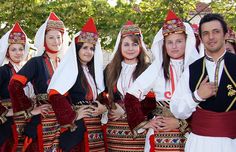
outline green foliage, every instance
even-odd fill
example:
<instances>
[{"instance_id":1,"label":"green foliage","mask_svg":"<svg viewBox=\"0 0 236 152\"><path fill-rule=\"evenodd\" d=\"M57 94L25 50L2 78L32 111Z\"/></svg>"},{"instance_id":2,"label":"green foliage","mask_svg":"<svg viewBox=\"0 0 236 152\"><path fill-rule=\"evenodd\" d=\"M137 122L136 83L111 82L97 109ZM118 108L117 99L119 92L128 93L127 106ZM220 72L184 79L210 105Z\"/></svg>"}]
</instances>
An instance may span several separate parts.
<instances>
[{"instance_id":1,"label":"green foliage","mask_svg":"<svg viewBox=\"0 0 236 152\"><path fill-rule=\"evenodd\" d=\"M27 34L29 38L34 39L34 36L37 30L46 19L51 11L55 12L64 22L71 36L80 30L88 18L89 17L93 17L96 23L99 34L101 39L102 45L105 50L112 51L116 40L117 35L122 25L128 20L130 20L139 25L142 30L146 44L150 48L152 42L155 35L162 25L165 19L167 11L171 9L186 22L189 17L189 12L196 9L197 0L143 0L137 5L135 0L130 0L129 4L126 0L117 0L117 5L113 7L108 4L106 0L9 0L5 1L1 1L0 10L0 37L9 30L16 21L20 22L21 26ZM230 0L224 0L219 3L217 0L210 3L213 12L217 12L223 14L230 26L236 29L236 17L235 13L236 9L236 5L234 1Z\"/></svg>"}]
</instances>

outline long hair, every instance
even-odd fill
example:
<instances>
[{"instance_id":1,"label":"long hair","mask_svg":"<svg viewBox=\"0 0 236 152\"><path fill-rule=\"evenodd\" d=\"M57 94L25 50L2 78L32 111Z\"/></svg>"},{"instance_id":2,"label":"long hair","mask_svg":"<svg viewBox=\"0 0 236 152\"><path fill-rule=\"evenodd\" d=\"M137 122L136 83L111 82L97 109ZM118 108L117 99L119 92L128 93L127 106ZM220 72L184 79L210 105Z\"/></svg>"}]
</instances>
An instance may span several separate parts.
<instances>
[{"instance_id":1,"label":"long hair","mask_svg":"<svg viewBox=\"0 0 236 152\"><path fill-rule=\"evenodd\" d=\"M77 59L78 67L78 76L80 79L82 85L84 82L88 82L87 81L86 77L83 71L82 65L79 57L79 52L82 47L84 43L83 42L79 42L75 44L76 50ZM92 76L95 81L94 61L94 57L93 57L90 62L87 63L87 66L89 70L89 72ZM86 85L81 86L85 89L85 90L87 94L88 88L88 86ZM96 85L96 82L95 83Z\"/></svg>"},{"instance_id":2,"label":"long hair","mask_svg":"<svg viewBox=\"0 0 236 152\"><path fill-rule=\"evenodd\" d=\"M163 61L162 65L164 76L164 77L166 81L170 79L169 67L170 65L170 56L168 55L165 43L165 37L164 37L162 49ZM187 38L187 35L184 33L182 34L185 34L185 42Z\"/></svg>"},{"instance_id":3,"label":"long hair","mask_svg":"<svg viewBox=\"0 0 236 152\"><path fill-rule=\"evenodd\" d=\"M113 92L116 85L122 69L121 63L124 59L124 58L121 53L121 45L124 37L122 37L116 53L115 53L114 57L110 63L107 66L105 71L106 71L105 75L106 79L105 82L108 90L109 98L109 99L111 103L114 99ZM140 48L140 53L137 58L138 60L138 62L135 70L133 73L133 80L134 80L148 67L150 63L150 59L144 50L144 49L141 44L140 36L134 35L128 35L134 43L138 43Z\"/></svg>"}]
</instances>

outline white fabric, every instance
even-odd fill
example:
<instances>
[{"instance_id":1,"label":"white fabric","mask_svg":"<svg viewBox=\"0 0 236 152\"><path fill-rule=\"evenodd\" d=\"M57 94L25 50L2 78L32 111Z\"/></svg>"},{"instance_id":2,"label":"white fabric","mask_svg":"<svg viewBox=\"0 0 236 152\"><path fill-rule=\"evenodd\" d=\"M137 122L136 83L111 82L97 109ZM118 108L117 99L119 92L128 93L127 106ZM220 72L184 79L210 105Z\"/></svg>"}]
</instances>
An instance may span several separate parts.
<instances>
[{"instance_id":1,"label":"white fabric","mask_svg":"<svg viewBox=\"0 0 236 152\"><path fill-rule=\"evenodd\" d=\"M236 150L236 139L232 139L224 137L215 137L201 136L191 133L190 134L188 137L185 147L185 152L235 152Z\"/></svg>"},{"instance_id":2,"label":"white fabric","mask_svg":"<svg viewBox=\"0 0 236 152\"><path fill-rule=\"evenodd\" d=\"M4 35L2 37L0 40L0 64L1 66L4 62L8 61L6 57L7 50L9 46L9 43L8 42L9 36L13 28L10 30ZM29 51L31 44L30 46L29 39L28 40L27 36L24 32L23 30L23 32L26 38L25 50L23 58L24 61L27 58Z\"/></svg>"},{"instance_id":3,"label":"white fabric","mask_svg":"<svg viewBox=\"0 0 236 152\"><path fill-rule=\"evenodd\" d=\"M44 53L45 49L44 45L45 35L47 23L49 19L49 17L48 17L44 24L42 24L40 28L38 30L35 36L34 44L37 49L37 53L36 56L40 56ZM65 28L64 30L63 39L63 41L62 46L60 51L59 49L59 55L57 56L62 57L63 57L65 53L68 48L69 43L70 39L68 35L68 33Z\"/></svg>"},{"instance_id":4,"label":"white fabric","mask_svg":"<svg viewBox=\"0 0 236 152\"><path fill-rule=\"evenodd\" d=\"M136 68L137 64L138 63L132 64L126 64L123 60L121 64L122 66L122 67L120 75L117 82L117 88L118 90L123 96L124 97L127 91L133 83L133 73Z\"/></svg>"},{"instance_id":5,"label":"white fabric","mask_svg":"<svg viewBox=\"0 0 236 152\"><path fill-rule=\"evenodd\" d=\"M87 66L82 66L83 70L83 71L88 82L91 88L93 95L93 100L96 100L97 96L97 92L96 87L94 80L92 76L89 72L89 70Z\"/></svg>"},{"instance_id":6,"label":"white fabric","mask_svg":"<svg viewBox=\"0 0 236 152\"><path fill-rule=\"evenodd\" d=\"M78 71L76 53L75 43L75 39L80 33L79 31L74 37L65 55L61 61L61 62L56 70L53 75L48 88L48 93L49 91L49 90L53 89L57 91L61 94L63 95L64 94L73 86L76 81L78 75L79 74L77 73L82 71ZM98 94L102 92L105 88L104 86L103 73L103 60L102 51L99 39L95 46L94 60L95 74L95 81L97 85L97 90Z\"/></svg>"}]
</instances>

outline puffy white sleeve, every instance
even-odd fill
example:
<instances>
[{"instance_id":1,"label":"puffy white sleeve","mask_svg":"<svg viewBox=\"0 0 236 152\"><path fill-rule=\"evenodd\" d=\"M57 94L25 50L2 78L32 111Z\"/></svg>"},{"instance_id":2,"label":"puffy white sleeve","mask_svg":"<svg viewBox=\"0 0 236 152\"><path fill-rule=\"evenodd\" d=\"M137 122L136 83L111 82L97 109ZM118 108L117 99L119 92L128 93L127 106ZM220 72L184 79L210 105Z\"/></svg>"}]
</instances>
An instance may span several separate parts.
<instances>
[{"instance_id":1,"label":"puffy white sleeve","mask_svg":"<svg viewBox=\"0 0 236 152\"><path fill-rule=\"evenodd\" d=\"M189 87L189 70L190 69L186 68L180 79L178 83L175 91L171 99L170 105L170 109L176 118L181 119L185 119L189 118L196 109L196 108L198 105L199 104L195 102L192 97L192 92Z\"/></svg>"}]
</instances>

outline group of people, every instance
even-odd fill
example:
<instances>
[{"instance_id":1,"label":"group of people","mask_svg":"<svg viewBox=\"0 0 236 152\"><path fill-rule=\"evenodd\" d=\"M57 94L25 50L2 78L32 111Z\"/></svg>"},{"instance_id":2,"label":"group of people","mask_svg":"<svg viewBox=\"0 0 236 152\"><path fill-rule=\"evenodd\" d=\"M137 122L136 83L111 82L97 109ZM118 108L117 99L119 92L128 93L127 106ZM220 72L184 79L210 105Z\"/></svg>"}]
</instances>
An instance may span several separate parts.
<instances>
[{"instance_id":1,"label":"group of people","mask_svg":"<svg viewBox=\"0 0 236 152\"><path fill-rule=\"evenodd\" d=\"M207 14L201 19L197 33L189 24L182 21L173 11L169 11L161 29L157 32L151 48L152 60L143 40L143 36L139 27L131 21L122 26L118 35L111 59L107 66L103 68L103 55L96 26L92 18L88 20L78 33L76 33L69 45L69 37L63 22L57 17L55 13L51 13L45 22L39 29L35 36L34 45L37 49L37 55L26 61L30 46L27 36L18 23L0 39L0 64L7 63L0 68L0 152L13 152L17 151L28 152L141 152L169 151L174 152L207 152L211 151L218 152L233 152L236 148L236 124L232 122L236 119L236 72L233 67L236 61L235 50L235 36L232 30L228 33L228 28L222 16L218 14Z\"/></svg>"}]
</instances>

